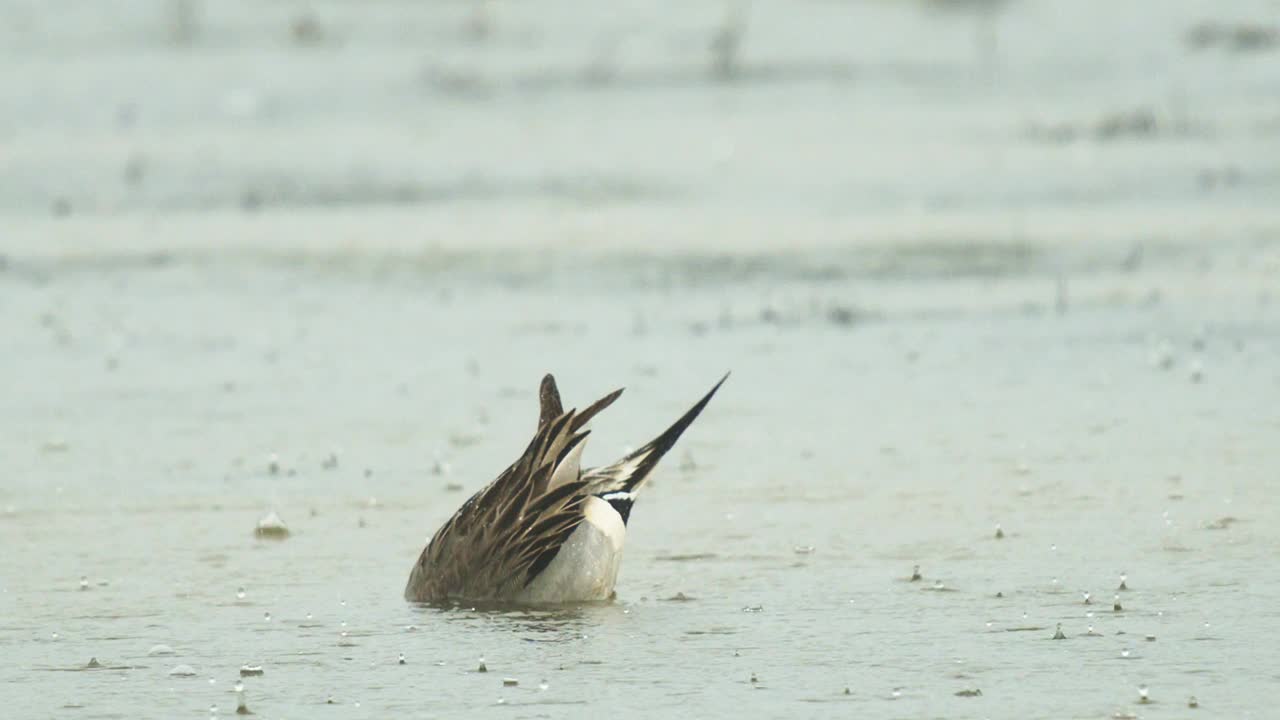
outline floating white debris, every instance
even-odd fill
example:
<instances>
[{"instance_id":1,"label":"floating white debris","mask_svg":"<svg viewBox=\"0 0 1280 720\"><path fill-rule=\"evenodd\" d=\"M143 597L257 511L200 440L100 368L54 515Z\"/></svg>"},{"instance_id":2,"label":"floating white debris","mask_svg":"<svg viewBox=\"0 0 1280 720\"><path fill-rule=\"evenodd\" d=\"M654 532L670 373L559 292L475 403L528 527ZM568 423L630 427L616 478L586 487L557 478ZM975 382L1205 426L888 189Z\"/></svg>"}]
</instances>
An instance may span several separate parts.
<instances>
[{"instance_id":1,"label":"floating white debris","mask_svg":"<svg viewBox=\"0 0 1280 720\"><path fill-rule=\"evenodd\" d=\"M1149 691L1147 685L1140 685L1138 689L1139 694L1139 698L1138 702L1141 704L1149 704L1151 701L1149 697Z\"/></svg>"},{"instance_id":2,"label":"floating white debris","mask_svg":"<svg viewBox=\"0 0 1280 720\"><path fill-rule=\"evenodd\" d=\"M398 660L398 664L403 665L407 664L406 663L406 659L404 653L400 653L399 656Z\"/></svg>"},{"instance_id":3,"label":"floating white debris","mask_svg":"<svg viewBox=\"0 0 1280 720\"><path fill-rule=\"evenodd\" d=\"M795 546L793 550L797 554L805 555L814 553L816 548L810 544L806 546Z\"/></svg>"},{"instance_id":4,"label":"floating white debris","mask_svg":"<svg viewBox=\"0 0 1280 720\"><path fill-rule=\"evenodd\" d=\"M253 713L247 708L244 691L244 686L242 682L237 681L233 688L234 691L237 697L237 703L236 714L241 715L249 715Z\"/></svg>"},{"instance_id":5,"label":"floating white debris","mask_svg":"<svg viewBox=\"0 0 1280 720\"><path fill-rule=\"evenodd\" d=\"M81 591L85 591L89 589L89 584L88 580L86 576L81 576L79 583L79 588Z\"/></svg>"},{"instance_id":6,"label":"floating white debris","mask_svg":"<svg viewBox=\"0 0 1280 720\"><path fill-rule=\"evenodd\" d=\"M195 669L186 664L180 664L171 669L168 674L174 677L192 677L197 675Z\"/></svg>"},{"instance_id":7,"label":"floating white debris","mask_svg":"<svg viewBox=\"0 0 1280 720\"><path fill-rule=\"evenodd\" d=\"M259 538L280 540L288 537L290 532L287 526L274 509L270 510L264 517L259 520L255 529L255 536Z\"/></svg>"},{"instance_id":8,"label":"floating white debris","mask_svg":"<svg viewBox=\"0 0 1280 720\"><path fill-rule=\"evenodd\" d=\"M164 644L156 644L149 649L147 653L148 656L167 656L176 654L172 647Z\"/></svg>"},{"instance_id":9,"label":"floating white debris","mask_svg":"<svg viewBox=\"0 0 1280 720\"><path fill-rule=\"evenodd\" d=\"M255 677L264 675L264 668L260 665L246 665L241 666L239 673L241 677Z\"/></svg>"},{"instance_id":10,"label":"floating white debris","mask_svg":"<svg viewBox=\"0 0 1280 720\"><path fill-rule=\"evenodd\" d=\"M237 589L236 596L238 600L244 600L246 597L246 592L243 586L242 586Z\"/></svg>"},{"instance_id":11,"label":"floating white debris","mask_svg":"<svg viewBox=\"0 0 1280 720\"><path fill-rule=\"evenodd\" d=\"M442 476L447 475L451 473L451 467L449 463L444 461L438 456L434 459L431 471L433 475Z\"/></svg>"}]
</instances>

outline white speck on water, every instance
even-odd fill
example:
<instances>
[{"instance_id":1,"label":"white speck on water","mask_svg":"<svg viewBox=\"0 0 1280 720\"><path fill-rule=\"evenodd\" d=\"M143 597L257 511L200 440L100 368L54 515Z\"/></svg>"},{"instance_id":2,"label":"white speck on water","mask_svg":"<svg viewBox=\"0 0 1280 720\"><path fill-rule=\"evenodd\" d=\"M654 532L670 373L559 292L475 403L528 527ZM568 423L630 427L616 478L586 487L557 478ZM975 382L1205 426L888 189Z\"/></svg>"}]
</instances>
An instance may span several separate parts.
<instances>
[{"instance_id":1,"label":"white speck on water","mask_svg":"<svg viewBox=\"0 0 1280 720\"><path fill-rule=\"evenodd\" d=\"M180 664L172 668L168 673L169 675L175 677L191 677L197 674L194 668L186 664Z\"/></svg>"},{"instance_id":2,"label":"white speck on water","mask_svg":"<svg viewBox=\"0 0 1280 720\"><path fill-rule=\"evenodd\" d=\"M1149 691L1147 685L1141 685L1138 687L1139 699L1138 703L1143 704L1147 704L1151 702L1149 696Z\"/></svg>"},{"instance_id":3,"label":"white speck on water","mask_svg":"<svg viewBox=\"0 0 1280 720\"><path fill-rule=\"evenodd\" d=\"M480 657L478 665L477 672L484 673L488 672L488 670L484 657Z\"/></svg>"},{"instance_id":4,"label":"white speck on water","mask_svg":"<svg viewBox=\"0 0 1280 720\"><path fill-rule=\"evenodd\" d=\"M237 591L236 596L238 600L244 600L246 597L246 592L244 587L239 587Z\"/></svg>"},{"instance_id":5,"label":"white speck on water","mask_svg":"<svg viewBox=\"0 0 1280 720\"><path fill-rule=\"evenodd\" d=\"M290 530L277 512L274 509L267 512L258 522L255 528L255 536L259 538L268 539L284 539L290 535Z\"/></svg>"},{"instance_id":6,"label":"white speck on water","mask_svg":"<svg viewBox=\"0 0 1280 720\"><path fill-rule=\"evenodd\" d=\"M172 647L164 644L156 644L149 649L147 653L148 656L163 656L174 655L175 653Z\"/></svg>"},{"instance_id":7,"label":"white speck on water","mask_svg":"<svg viewBox=\"0 0 1280 720\"><path fill-rule=\"evenodd\" d=\"M52 632L51 635L51 639L55 641L57 641L60 637L59 633L57 632Z\"/></svg>"},{"instance_id":8,"label":"white speck on water","mask_svg":"<svg viewBox=\"0 0 1280 720\"><path fill-rule=\"evenodd\" d=\"M893 699L897 699L901 697L902 693L900 688L894 688L892 691L891 696Z\"/></svg>"},{"instance_id":9,"label":"white speck on water","mask_svg":"<svg viewBox=\"0 0 1280 720\"><path fill-rule=\"evenodd\" d=\"M1091 594L1088 592L1083 592L1083 604L1087 605L1091 604Z\"/></svg>"},{"instance_id":10,"label":"white speck on water","mask_svg":"<svg viewBox=\"0 0 1280 720\"><path fill-rule=\"evenodd\" d=\"M545 691L549 689L549 685L548 681L544 679L539 683L538 688L541 691Z\"/></svg>"},{"instance_id":11,"label":"white speck on water","mask_svg":"<svg viewBox=\"0 0 1280 720\"><path fill-rule=\"evenodd\" d=\"M398 660L398 664L402 665L406 665L406 660L405 655L402 651L399 655Z\"/></svg>"},{"instance_id":12,"label":"white speck on water","mask_svg":"<svg viewBox=\"0 0 1280 720\"><path fill-rule=\"evenodd\" d=\"M271 613L269 612L264 612L264 621L267 622L271 622L272 618Z\"/></svg>"},{"instance_id":13,"label":"white speck on water","mask_svg":"<svg viewBox=\"0 0 1280 720\"><path fill-rule=\"evenodd\" d=\"M89 589L89 582L87 576L81 576L79 583L79 588L81 591L85 591Z\"/></svg>"},{"instance_id":14,"label":"white speck on water","mask_svg":"<svg viewBox=\"0 0 1280 720\"><path fill-rule=\"evenodd\" d=\"M1131 653L1129 649L1125 648L1126 649L1122 649L1120 654L1121 658L1127 659L1130 658Z\"/></svg>"}]
</instances>

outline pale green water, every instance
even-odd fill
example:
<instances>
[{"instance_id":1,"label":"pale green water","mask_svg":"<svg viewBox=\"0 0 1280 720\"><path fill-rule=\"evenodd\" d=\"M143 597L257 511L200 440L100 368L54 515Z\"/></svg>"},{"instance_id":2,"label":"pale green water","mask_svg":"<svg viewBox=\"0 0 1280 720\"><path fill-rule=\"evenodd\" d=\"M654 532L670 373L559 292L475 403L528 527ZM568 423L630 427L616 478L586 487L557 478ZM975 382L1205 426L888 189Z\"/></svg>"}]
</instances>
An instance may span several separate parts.
<instances>
[{"instance_id":1,"label":"pale green water","mask_svg":"<svg viewBox=\"0 0 1280 720\"><path fill-rule=\"evenodd\" d=\"M173 45L159 5L130 5L108 24L98 3L69 4L57 17L34 4L7 2L1 84L19 89L4 116L0 191L0 658L4 717L203 717L234 714L239 667L262 664L264 675L244 679L249 706L259 717L715 717L1182 718L1193 694L1204 717L1269 717L1276 693L1280 450L1280 217L1274 207L1280 156L1275 51L1190 50L1184 34L1216 6L1011 3L997 18L994 56L980 15L912 3L755 3L734 82L714 80L706 43L725 12L720 4L572 12L570 5L493 5L489 39L467 39L468 5L316 3L326 42L295 47L288 5L210 4L189 48ZM463 499L515 458L536 421L536 382L554 370L569 404L627 385L626 395L596 422L586 461L605 462L658 433L727 369L734 376L664 464L635 509L615 604L547 612L437 611L404 604L400 590L422 543ZM1151 106L1156 129L1104 138L1107 115ZM293 530L283 543L254 540L254 523L275 508ZM1231 21L1267 18L1262 2L1234 5Z\"/></svg>"}]
</instances>

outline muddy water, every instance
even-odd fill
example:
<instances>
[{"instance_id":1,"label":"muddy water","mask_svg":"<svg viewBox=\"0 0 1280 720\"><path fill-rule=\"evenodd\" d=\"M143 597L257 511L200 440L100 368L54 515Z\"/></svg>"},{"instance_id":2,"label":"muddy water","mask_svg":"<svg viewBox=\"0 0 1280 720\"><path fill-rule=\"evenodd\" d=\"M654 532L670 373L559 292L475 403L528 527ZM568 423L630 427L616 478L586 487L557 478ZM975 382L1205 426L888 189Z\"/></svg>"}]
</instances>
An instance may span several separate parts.
<instances>
[{"instance_id":1,"label":"muddy water","mask_svg":"<svg viewBox=\"0 0 1280 720\"><path fill-rule=\"evenodd\" d=\"M312 10L241 3L73 4L58 14L7 1L0 83L14 89L0 124L0 690L6 717L202 717L234 714L239 681L259 717L821 716L999 718L1186 717L1191 695L1208 717L1269 717L1276 693L1280 449L1280 222L1275 50L1246 30L1269 13L1266 2L1236 4L1229 18L1194 4L1026 3L754 3L742 20L719 3L582 13L574 5L313 4ZM408 569L433 529L522 450L537 417L536 382L553 370L569 403L582 404L622 384L627 394L595 423L586 461L605 462L658 433L727 369L733 377L663 465L635 508L615 603L549 611L416 608L400 600ZM255 523L273 509L292 531L282 542L255 538Z\"/></svg>"}]
</instances>

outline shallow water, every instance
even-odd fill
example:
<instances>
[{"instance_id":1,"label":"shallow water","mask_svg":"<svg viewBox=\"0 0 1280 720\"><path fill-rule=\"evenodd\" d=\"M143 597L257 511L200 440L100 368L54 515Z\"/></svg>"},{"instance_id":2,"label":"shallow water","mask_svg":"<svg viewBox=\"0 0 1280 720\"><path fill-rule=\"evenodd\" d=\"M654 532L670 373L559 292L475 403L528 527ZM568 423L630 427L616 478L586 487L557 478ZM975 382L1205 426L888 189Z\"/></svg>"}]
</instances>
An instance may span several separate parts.
<instances>
[{"instance_id":1,"label":"shallow water","mask_svg":"<svg viewBox=\"0 0 1280 720\"><path fill-rule=\"evenodd\" d=\"M725 14L719 3L574 16L566 5L492 5L492 36L470 37L468 6L314 4L323 43L285 5L209 4L188 40L167 34L163 5L133 5L109 26L96 2L70 6L57 22L28 3L7 2L5 84L27 88L3 119L0 369L0 695L9 717L199 717L234 714L240 667L261 664L263 675L243 678L248 706L261 717L690 715L1030 718L1184 717L1192 694L1207 717L1268 717L1275 699L1280 478L1280 214L1270 201L1280 179L1275 52L1188 48L1184 35L1215 9L1188 1L1107 12L1105 4L1010 2L996 17L992 51L981 12L922 3L756 3L733 81L712 76L705 43ZM426 539L457 506L522 451L537 418L536 383L550 369L577 406L623 384L628 392L596 422L585 460L605 463L663 429L728 369L734 375L657 472L634 510L615 603L549 610L421 608L400 600L407 573ZM292 531L286 540L256 539L254 525L274 508ZM1156 119L1117 131L1113 115L1148 106ZM1265 19L1265 3L1239 3L1228 23Z\"/></svg>"},{"instance_id":2,"label":"shallow water","mask_svg":"<svg viewBox=\"0 0 1280 720\"><path fill-rule=\"evenodd\" d=\"M4 334L18 342L7 358L4 513L6 698L27 717L79 706L84 716L173 715L231 708L238 667L262 664L265 676L245 678L250 708L268 717L312 714L332 696L345 715L377 717L392 712L562 715L556 704L604 702L621 713L823 714L800 703L856 703L868 715L965 717L1100 716L1135 706L1140 683L1159 701L1141 714L1173 713L1193 693L1213 715L1263 713L1276 678L1265 638L1280 629L1269 599L1277 590L1276 407L1277 312L1270 303L1084 304L1061 315L1016 308L930 315L881 307L877 318L847 327L808 307L847 301L863 283L782 284L802 299L765 323L758 294L732 286L634 291L622 305L612 291L476 288L470 279L427 275L383 283L303 269L253 270L180 266L54 275L43 286L10 280ZM661 469L635 511L616 603L548 612L443 610L406 606L399 593L421 543L466 496L518 453L536 419L536 382L545 367L557 370L567 402L580 403L625 380L629 392L596 426L587 460L607 460L656 433L727 367L732 380ZM269 507L278 509L294 534L285 541L256 540L252 528ZM919 280L917 290L945 299L957 289ZM1121 613L1110 609L1121 572L1129 576ZM1152 363L1164 341L1173 349L1170 370ZM169 677L177 663L191 664L195 678ZM75 672L93 657L108 668ZM175 656L147 657L162 642ZM905 581L918 563L924 580ZM1068 640L1050 640L1059 622Z\"/></svg>"}]
</instances>

